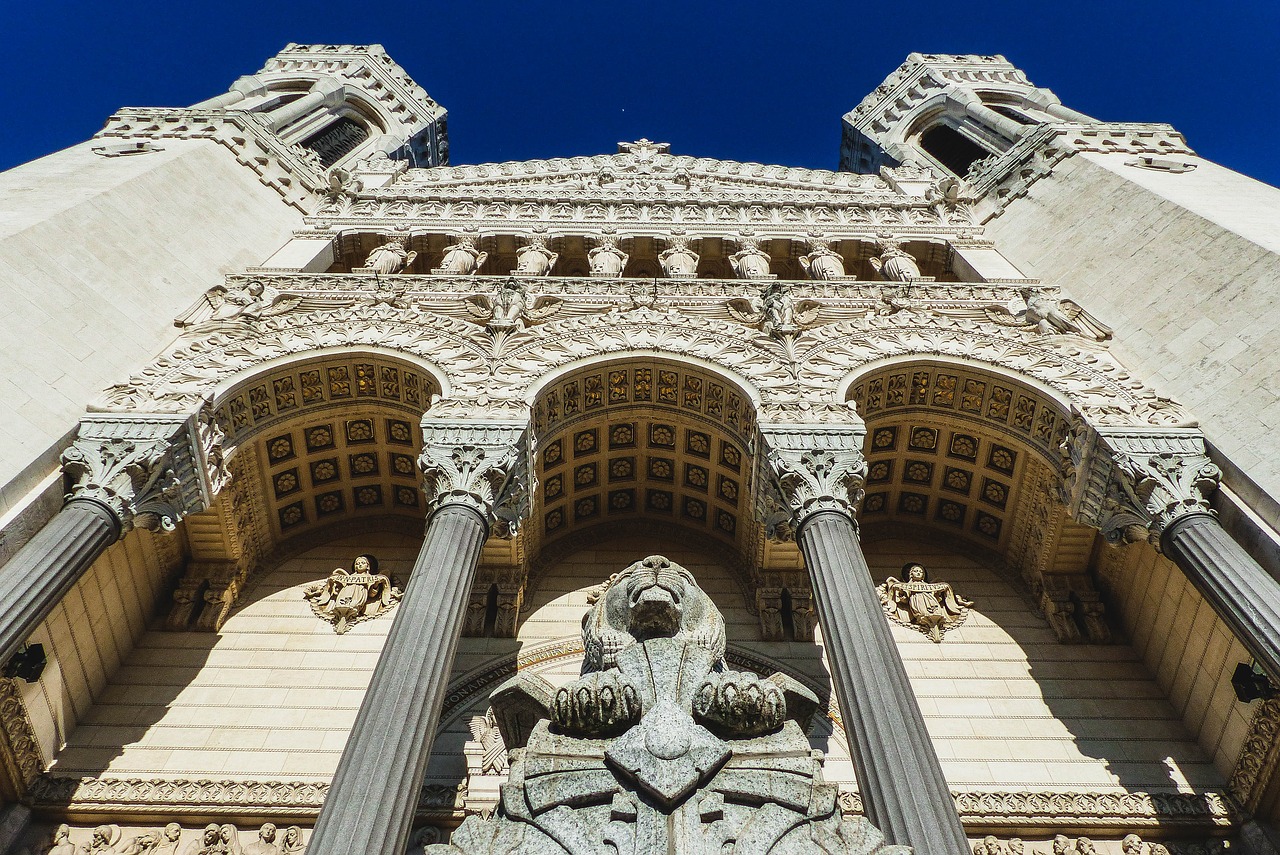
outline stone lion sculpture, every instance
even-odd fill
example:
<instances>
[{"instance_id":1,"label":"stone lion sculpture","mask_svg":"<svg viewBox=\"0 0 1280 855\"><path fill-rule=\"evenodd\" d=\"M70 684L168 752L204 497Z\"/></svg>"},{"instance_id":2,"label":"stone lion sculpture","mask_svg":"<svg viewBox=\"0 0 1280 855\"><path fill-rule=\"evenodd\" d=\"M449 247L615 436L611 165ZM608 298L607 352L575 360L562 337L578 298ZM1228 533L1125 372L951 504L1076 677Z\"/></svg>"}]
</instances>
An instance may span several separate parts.
<instances>
[{"instance_id":1,"label":"stone lion sculpture","mask_svg":"<svg viewBox=\"0 0 1280 855\"><path fill-rule=\"evenodd\" d=\"M513 761L496 816L467 818L446 843L426 846L426 855L602 855L648 855L652 853L732 853L736 855L910 855L909 847L885 845L882 835L863 817L843 817L837 805L837 788L821 779L822 754L811 749L805 733L819 702L814 694L786 675L761 676L729 669L725 662L726 640L724 618L688 570L661 556L649 556L609 579L583 620L584 663L581 677L557 689L535 675L521 674L499 687L490 697L495 719Z\"/></svg>"}]
</instances>

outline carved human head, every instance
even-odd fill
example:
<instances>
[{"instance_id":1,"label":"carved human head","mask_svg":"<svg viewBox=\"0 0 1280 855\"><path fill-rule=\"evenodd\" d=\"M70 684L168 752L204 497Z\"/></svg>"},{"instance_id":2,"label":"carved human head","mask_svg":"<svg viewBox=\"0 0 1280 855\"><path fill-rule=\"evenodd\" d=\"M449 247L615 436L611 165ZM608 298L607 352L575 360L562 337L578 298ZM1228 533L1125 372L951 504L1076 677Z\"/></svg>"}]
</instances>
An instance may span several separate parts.
<instances>
[{"instance_id":1,"label":"carved human head","mask_svg":"<svg viewBox=\"0 0 1280 855\"><path fill-rule=\"evenodd\" d=\"M903 566L902 571L907 581L927 581L927 572L923 565L915 562L909 562Z\"/></svg>"},{"instance_id":2,"label":"carved human head","mask_svg":"<svg viewBox=\"0 0 1280 855\"><path fill-rule=\"evenodd\" d=\"M70 834L70 830L68 824L60 824L55 831L54 838L55 843L69 838Z\"/></svg>"},{"instance_id":3,"label":"carved human head","mask_svg":"<svg viewBox=\"0 0 1280 855\"><path fill-rule=\"evenodd\" d=\"M259 838L265 842L270 843L275 840L277 833L277 828L273 823L267 822L262 825L259 831Z\"/></svg>"},{"instance_id":4,"label":"carved human head","mask_svg":"<svg viewBox=\"0 0 1280 855\"><path fill-rule=\"evenodd\" d=\"M238 832L234 824L228 824L221 825L220 832L220 837L223 842L228 843L232 843L238 840Z\"/></svg>"},{"instance_id":5,"label":"carved human head","mask_svg":"<svg viewBox=\"0 0 1280 855\"><path fill-rule=\"evenodd\" d=\"M92 835L92 845L104 845L109 843L111 838L111 830L110 826L105 825L101 825L94 828Z\"/></svg>"},{"instance_id":6,"label":"carved human head","mask_svg":"<svg viewBox=\"0 0 1280 855\"><path fill-rule=\"evenodd\" d=\"M180 837L182 832L182 828L180 824L175 822L170 822L165 827L163 833L164 838L171 841L177 841Z\"/></svg>"},{"instance_id":7,"label":"carved human head","mask_svg":"<svg viewBox=\"0 0 1280 855\"><path fill-rule=\"evenodd\" d=\"M293 845L300 842L301 834L301 829L297 826L291 826L286 829L283 838L283 842L287 845Z\"/></svg>"},{"instance_id":8,"label":"carved human head","mask_svg":"<svg viewBox=\"0 0 1280 855\"><path fill-rule=\"evenodd\" d=\"M220 836L220 830L217 824L211 823L204 828L203 835L203 839L206 845L211 845L217 842Z\"/></svg>"},{"instance_id":9,"label":"carved human head","mask_svg":"<svg viewBox=\"0 0 1280 855\"><path fill-rule=\"evenodd\" d=\"M352 567L353 572L375 574L378 572L378 560L373 554L360 554L353 560Z\"/></svg>"}]
</instances>

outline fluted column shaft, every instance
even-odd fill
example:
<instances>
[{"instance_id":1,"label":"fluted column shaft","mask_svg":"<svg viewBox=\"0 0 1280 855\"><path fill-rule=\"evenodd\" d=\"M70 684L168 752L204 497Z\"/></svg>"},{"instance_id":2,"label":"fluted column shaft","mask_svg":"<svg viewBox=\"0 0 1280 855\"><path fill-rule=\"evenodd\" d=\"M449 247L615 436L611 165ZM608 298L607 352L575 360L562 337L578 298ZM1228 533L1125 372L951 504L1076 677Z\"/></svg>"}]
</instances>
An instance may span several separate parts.
<instances>
[{"instance_id":1,"label":"fluted column shaft","mask_svg":"<svg viewBox=\"0 0 1280 855\"><path fill-rule=\"evenodd\" d=\"M1174 561L1274 680L1280 680L1280 583L1263 569L1222 527L1217 518L1207 513L1192 513L1177 518L1166 527L1160 540L1165 554Z\"/></svg>"},{"instance_id":2,"label":"fluted column shaft","mask_svg":"<svg viewBox=\"0 0 1280 855\"><path fill-rule=\"evenodd\" d=\"M489 527L477 509L459 504L445 504L430 518L421 548L308 847L309 855L395 855L403 850L411 826L438 724L468 599L479 558Z\"/></svg>"},{"instance_id":3,"label":"fluted column shaft","mask_svg":"<svg viewBox=\"0 0 1280 855\"><path fill-rule=\"evenodd\" d=\"M92 500L72 500L64 505L57 514L0 569L0 666L10 658L98 557L121 536L121 525L118 519L106 506Z\"/></svg>"},{"instance_id":4,"label":"fluted column shaft","mask_svg":"<svg viewBox=\"0 0 1280 855\"><path fill-rule=\"evenodd\" d=\"M860 791L867 816L892 842L914 846L917 855L960 855L970 849L946 781L858 541L856 525L850 517L837 511L820 511L804 520L796 537L812 580L823 640L847 734L855 760Z\"/></svg>"}]
</instances>

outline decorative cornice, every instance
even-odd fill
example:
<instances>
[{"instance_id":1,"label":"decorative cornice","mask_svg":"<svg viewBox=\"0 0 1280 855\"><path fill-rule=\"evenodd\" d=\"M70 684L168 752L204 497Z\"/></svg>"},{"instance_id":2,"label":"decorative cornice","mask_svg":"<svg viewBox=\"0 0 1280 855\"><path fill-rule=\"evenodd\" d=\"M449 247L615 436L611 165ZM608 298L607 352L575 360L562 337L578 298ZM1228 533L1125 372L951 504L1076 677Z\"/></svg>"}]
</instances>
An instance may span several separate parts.
<instances>
[{"instance_id":1,"label":"decorative cornice","mask_svg":"<svg viewBox=\"0 0 1280 855\"><path fill-rule=\"evenodd\" d=\"M67 500L90 500L109 508L119 522L123 533L136 527L170 532L183 517L206 509L230 477L223 463L222 432L215 422L210 403L206 400L192 416L93 413L82 420L76 439L62 454L62 468L71 485Z\"/></svg>"},{"instance_id":2,"label":"decorative cornice","mask_svg":"<svg viewBox=\"0 0 1280 855\"><path fill-rule=\"evenodd\" d=\"M323 170L315 153L299 145L287 145L265 126L258 115L237 110L154 108L122 108L109 117L104 128L95 135L94 139L143 140L180 139L210 140L228 149L240 163L256 173L260 182L278 193L285 202L304 213L312 211L317 203L317 193L326 186Z\"/></svg>"},{"instance_id":3,"label":"decorative cornice","mask_svg":"<svg viewBox=\"0 0 1280 855\"><path fill-rule=\"evenodd\" d=\"M40 753L38 738L14 680L0 677L0 728L3 732L4 742L2 752L5 765L9 767L17 784L21 786L29 786L43 771L44 761Z\"/></svg>"},{"instance_id":4,"label":"decorative cornice","mask_svg":"<svg viewBox=\"0 0 1280 855\"><path fill-rule=\"evenodd\" d=\"M525 437L528 422L461 421L424 418L422 423L423 447L418 463L424 478L423 486L429 514L449 505L465 506L475 511L491 524L505 524L508 530L514 530L526 514L530 495Z\"/></svg>"}]
</instances>

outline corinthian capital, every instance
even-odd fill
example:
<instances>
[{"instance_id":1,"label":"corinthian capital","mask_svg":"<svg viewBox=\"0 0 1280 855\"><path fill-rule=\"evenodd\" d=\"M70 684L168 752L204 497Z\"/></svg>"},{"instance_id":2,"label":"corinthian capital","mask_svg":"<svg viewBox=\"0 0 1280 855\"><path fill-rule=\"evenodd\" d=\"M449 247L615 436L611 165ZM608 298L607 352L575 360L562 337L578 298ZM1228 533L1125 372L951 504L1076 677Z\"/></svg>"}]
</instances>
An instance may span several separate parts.
<instances>
[{"instance_id":1,"label":"corinthian capital","mask_svg":"<svg viewBox=\"0 0 1280 855\"><path fill-rule=\"evenodd\" d=\"M448 505L461 505L473 509L498 530L499 534L512 533L526 516L530 490L524 422L465 421L424 419L422 423L424 443L419 462L429 513Z\"/></svg>"},{"instance_id":2,"label":"corinthian capital","mask_svg":"<svg viewBox=\"0 0 1280 855\"><path fill-rule=\"evenodd\" d=\"M861 449L865 433L864 425L787 425L761 425L764 464L761 511L771 537L785 533L778 525L786 521L794 531L811 515L824 511L835 511L853 518L863 495L867 468Z\"/></svg>"},{"instance_id":3,"label":"corinthian capital","mask_svg":"<svg viewBox=\"0 0 1280 855\"><path fill-rule=\"evenodd\" d=\"M77 437L61 456L63 471L71 485L66 500L92 500L108 508L118 520L122 534L135 527L171 531L183 517L206 509L229 477L224 466L221 443L223 435L213 419L211 406L206 403L198 412L189 416L174 415L92 414L81 421Z\"/></svg>"},{"instance_id":4,"label":"corinthian capital","mask_svg":"<svg viewBox=\"0 0 1280 855\"><path fill-rule=\"evenodd\" d=\"M1064 496L1079 521L1098 527L1110 542L1148 540L1158 546L1161 534L1175 521L1189 514L1213 514L1208 499L1220 481L1221 472L1206 454L1203 437L1197 430L1177 429L1140 431L1104 428L1095 430L1079 422L1063 444L1064 476Z\"/></svg>"}]
</instances>

